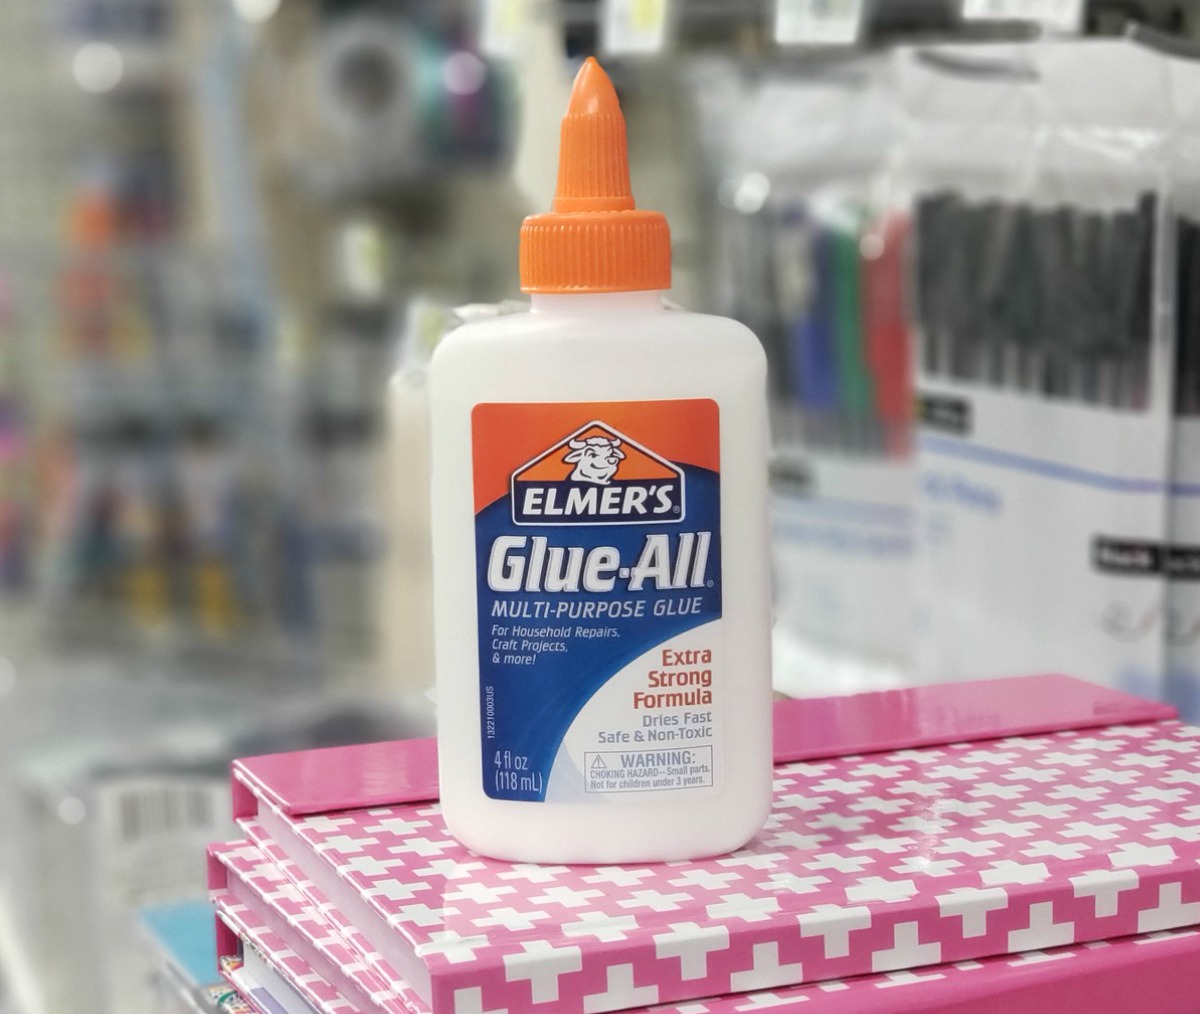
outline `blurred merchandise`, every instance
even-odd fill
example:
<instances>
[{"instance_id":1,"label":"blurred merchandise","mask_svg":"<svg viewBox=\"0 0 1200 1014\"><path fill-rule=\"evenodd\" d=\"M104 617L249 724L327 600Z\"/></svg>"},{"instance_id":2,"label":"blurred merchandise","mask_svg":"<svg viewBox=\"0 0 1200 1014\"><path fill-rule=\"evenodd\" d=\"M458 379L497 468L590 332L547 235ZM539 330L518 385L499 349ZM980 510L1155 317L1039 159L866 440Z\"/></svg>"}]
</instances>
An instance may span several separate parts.
<instances>
[{"instance_id":1,"label":"blurred merchandise","mask_svg":"<svg viewBox=\"0 0 1200 1014\"><path fill-rule=\"evenodd\" d=\"M154 972L155 996L154 1014L214 1014L219 997L225 992L218 984L219 980L211 904L205 898L146 907L139 916L144 936L150 944L156 961Z\"/></svg>"},{"instance_id":2,"label":"blurred merchandise","mask_svg":"<svg viewBox=\"0 0 1200 1014\"><path fill-rule=\"evenodd\" d=\"M1019 47L927 50L902 55L898 80L914 121L899 159L914 205L914 277L921 348L918 531L918 671L922 679L973 678L1018 671L1065 671L1150 696L1162 695L1166 648L1162 619L1166 593L1163 568L1146 566L1146 553L1170 543L1167 494L1171 479L1174 254L1162 236L1175 183L1171 180L1172 104L1166 60L1146 47L1121 41Z\"/></svg>"},{"instance_id":3,"label":"blurred merchandise","mask_svg":"<svg viewBox=\"0 0 1200 1014\"><path fill-rule=\"evenodd\" d=\"M909 455L912 397L906 298L907 215L890 202L890 156L902 129L888 58L859 56L824 62L797 74L705 71L697 75L707 148L720 171L713 257L717 309L744 319L764 340L771 369L777 686L800 694L844 692L897 684L913 661L909 607L913 544L913 477Z\"/></svg>"},{"instance_id":4,"label":"blurred merchandise","mask_svg":"<svg viewBox=\"0 0 1200 1014\"><path fill-rule=\"evenodd\" d=\"M387 739L424 731L402 706L296 694L285 708L264 686L255 692L235 682L224 689L180 681L141 684L76 668L59 678L20 688L7 699L3 725L5 744L0 819L9 831L4 844L0 901L17 929L3 963L33 970L39 993L37 1010L152 1011L150 995L127 987L147 979L149 955L136 945L136 915L144 906L198 897L203 892L205 844L229 830L229 760L244 754ZM56 729L48 729L45 717L57 711ZM63 952L73 956L65 968L58 958Z\"/></svg>"},{"instance_id":5,"label":"blurred merchandise","mask_svg":"<svg viewBox=\"0 0 1200 1014\"><path fill-rule=\"evenodd\" d=\"M472 321L528 311L528 304L516 300L498 304L470 304L451 309L433 300L417 297L408 306L397 371L390 380L381 469L387 549L379 599L380 665L381 679L387 687L413 693L433 690L432 556L431 543L428 364L439 340L456 327Z\"/></svg>"}]
</instances>

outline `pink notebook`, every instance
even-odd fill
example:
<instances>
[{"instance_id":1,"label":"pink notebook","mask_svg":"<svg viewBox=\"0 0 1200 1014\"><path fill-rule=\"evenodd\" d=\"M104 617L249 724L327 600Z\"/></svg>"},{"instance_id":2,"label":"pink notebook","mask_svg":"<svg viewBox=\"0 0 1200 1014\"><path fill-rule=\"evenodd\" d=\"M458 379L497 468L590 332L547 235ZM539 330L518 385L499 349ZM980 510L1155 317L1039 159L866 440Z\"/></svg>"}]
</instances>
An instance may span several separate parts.
<instances>
[{"instance_id":1,"label":"pink notebook","mask_svg":"<svg viewBox=\"0 0 1200 1014\"><path fill-rule=\"evenodd\" d=\"M1200 731L1169 722L1059 733L781 765L777 770L775 808L766 829L744 850L713 860L632 867L554 867L500 863L473 856L447 834L437 805L420 803L295 818L264 802L248 832L270 837L361 933L427 1005L450 1012L476 996L487 1011L600 1012L667 1002L922 966L1200 924Z\"/></svg>"},{"instance_id":2,"label":"pink notebook","mask_svg":"<svg viewBox=\"0 0 1200 1014\"><path fill-rule=\"evenodd\" d=\"M901 971L672 1005L639 1009L646 1014L738 1014L742 1012L795 1010L818 1014L1051 1014L1083 1010L1096 1014L1141 1010L1164 1014L1191 1014L1195 1009L1195 970L1200 959L1200 931L1181 930L937 966L916 971ZM237 905L237 921L261 942L267 938L272 924L296 921L280 871L262 854L241 842L222 846L228 866L240 868L250 888L246 904L233 902L229 893L217 891L218 906ZM326 936L337 929L332 922L323 925L320 918L335 911L328 907L299 919L302 939L288 945L290 961L273 954L266 955L298 991L302 982L311 993L319 979L330 992L335 977L352 973L355 969L338 969L321 946ZM372 997L356 990L342 994L358 1014L371 1014L380 1008ZM427 1009L415 1004L411 1014L425 1014Z\"/></svg>"},{"instance_id":3,"label":"pink notebook","mask_svg":"<svg viewBox=\"0 0 1200 1014\"><path fill-rule=\"evenodd\" d=\"M773 729L776 764L890 750L1173 718L1177 713L1174 708L1061 675L1033 676L937 685L841 697L777 701ZM234 762L234 817L254 817L261 798L291 817L438 799L436 741L431 738L350 746L246 758Z\"/></svg>"}]
</instances>

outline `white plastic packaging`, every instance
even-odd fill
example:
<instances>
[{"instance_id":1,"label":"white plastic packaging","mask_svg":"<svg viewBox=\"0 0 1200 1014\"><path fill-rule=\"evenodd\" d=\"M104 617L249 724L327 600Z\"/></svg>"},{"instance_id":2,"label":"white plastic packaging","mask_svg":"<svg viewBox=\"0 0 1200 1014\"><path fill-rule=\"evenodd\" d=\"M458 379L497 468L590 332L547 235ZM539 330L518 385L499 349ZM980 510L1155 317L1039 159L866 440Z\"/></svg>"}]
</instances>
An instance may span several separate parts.
<instances>
[{"instance_id":1,"label":"white plastic packaging","mask_svg":"<svg viewBox=\"0 0 1200 1014\"><path fill-rule=\"evenodd\" d=\"M664 309L660 285L638 283L638 291L555 291L540 282L561 260L527 269L523 246L523 285L533 293L531 313L466 325L447 336L435 353L431 369L433 542L439 754L442 806L450 832L478 853L509 860L552 863L665 861L719 854L742 846L761 828L769 811L772 773L765 356L753 333L732 320Z\"/></svg>"},{"instance_id":2,"label":"white plastic packaging","mask_svg":"<svg viewBox=\"0 0 1200 1014\"><path fill-rule=\"evenodd\" d=\"M442 801L450 831L472 849L493 857L542 862L614 862L682 859L725 852L742 845L761 827L769 810L771 773L768 542L766 487L765 358L752 332L728 319L664 310L657 292L583 295L534 295L532 313L463 327L448 336L435 354L432 385L435 618ZM472 418L479 405L563 405L577 403L579 429L604 420L599 404L662 403L677 400L713 402L719 422L720 496L719 565L708 569L719 577L720 618L661 642L616 673L588 702L566 736L543 788L546 802L491 798L487 770L531 779L540 772L512 757L499 765L489 752L480 655L528 655L529 642L565 642L570 656L590 651L578 637L518 637L513 631L620 628L618 621L553 616L572 593L527 593L530 565L522 576L521 605L548 604L553 614L526 619L480 615L479 576L489 563L477 554ZM687 753L692 764L641 764L649 769L699 768L709 756L709 786L594 791L600 780L585 771L599 757L607 770L619 770L620 754ZM650 686L652 672L710 674L711 703L681 707L633 707L633 693L661 691ZM635 594L617 577L612 602L675 602L687 609L693 589ZM664 649L679 659L690 647L712 651L711 662L663 666ZM573 526L562 526L551 545L572 544ZM676 719L669 725L644 724L646 717ZM678 540L673 538L672 566L678 562ZM617 742L600 742L600 733L612 733ZM506 559L529 559L521 549ZM586 639L601 645L618 637ZM589 602L605 599L581 590ZM637 441L654 452L654 440Z\"/></svg>"}]
</instances>

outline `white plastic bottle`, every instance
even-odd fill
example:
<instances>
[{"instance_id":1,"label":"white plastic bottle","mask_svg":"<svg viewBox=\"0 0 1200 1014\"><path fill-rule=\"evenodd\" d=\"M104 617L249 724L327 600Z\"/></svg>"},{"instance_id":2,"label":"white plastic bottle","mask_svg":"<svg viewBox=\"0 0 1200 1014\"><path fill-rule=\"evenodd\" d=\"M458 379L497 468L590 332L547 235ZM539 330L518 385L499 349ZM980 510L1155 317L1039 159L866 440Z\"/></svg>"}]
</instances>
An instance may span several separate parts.
<instances>
[{"instance_id":1,"label":"white plastic bottle","mask_svg":"<svg viewBox=\"0 0 1200 1014\"><path fill-rule=\"evenodd\" d=\"M509 860L552 863L664 861L719 854L742 846L761 828L769 811L772 770L764 353L753 334L733 320L666 310L660 295L670 284L669 235L662 215L632 208L622 116L610 81L593 59L579 73L564 125L555 211L526 220L521 241L522 287L532 294L532 312L458 328L437 349L431 371L435 628L440 778L444 815L452 834L480 854Z\"/></svg>"}]
</instances>

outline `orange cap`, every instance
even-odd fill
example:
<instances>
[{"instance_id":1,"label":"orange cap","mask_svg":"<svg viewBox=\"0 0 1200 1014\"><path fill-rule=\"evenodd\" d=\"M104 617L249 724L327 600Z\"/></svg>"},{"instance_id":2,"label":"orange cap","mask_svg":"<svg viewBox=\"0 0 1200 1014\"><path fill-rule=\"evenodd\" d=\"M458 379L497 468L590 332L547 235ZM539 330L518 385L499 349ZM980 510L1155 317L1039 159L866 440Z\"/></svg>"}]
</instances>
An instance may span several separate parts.
<instances>
[{"instance_id":1,"label":"orange cap","mask_svg":"<svg viewBox=\"0 0 1200 1014\"><path fill-rule=\"evenodd\" d=\"M668 289L671 283L670 238L666 217L659 212L636 210L630 186L625 123L611 80L593 57L586 60L576 78L561 130L558 182L552 212L526 217L520 233L520 270L522 291L537 293L611 292Z\"/></svg>"}]
</instances>

